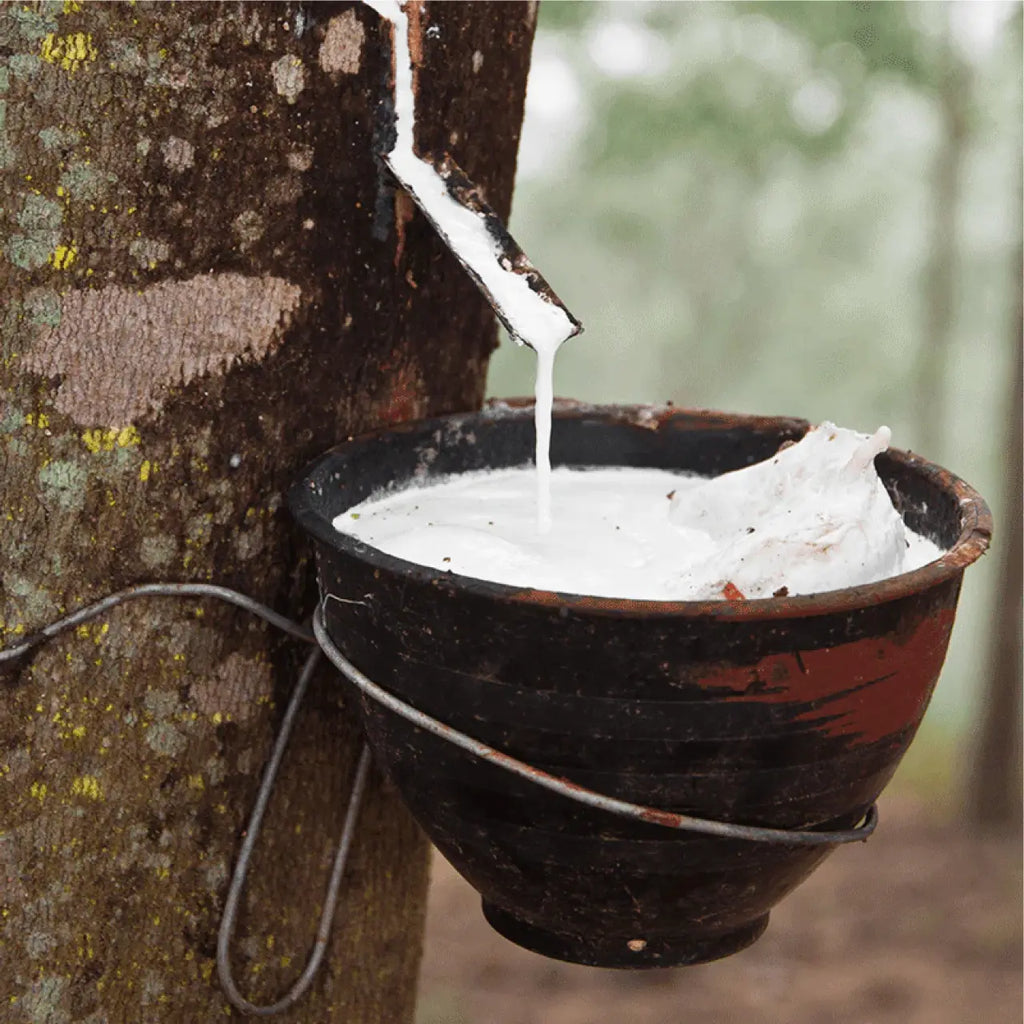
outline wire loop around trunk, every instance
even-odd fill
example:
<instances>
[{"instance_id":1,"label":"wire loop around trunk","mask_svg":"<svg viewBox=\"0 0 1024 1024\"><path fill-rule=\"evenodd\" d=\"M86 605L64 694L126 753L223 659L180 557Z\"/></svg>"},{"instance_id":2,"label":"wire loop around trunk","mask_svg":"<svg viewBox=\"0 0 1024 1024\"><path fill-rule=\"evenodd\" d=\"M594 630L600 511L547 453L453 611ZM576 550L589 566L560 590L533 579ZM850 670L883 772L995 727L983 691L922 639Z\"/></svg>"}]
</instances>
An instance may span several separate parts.
<instances>
[{"instance_id":1,"label":"wire loop around trunk","mask_svg":"<svg viewBox=\"0 0 1024 1024\"><path fill-rule=\"evenodd\" d=\"M369 679L347 659L328 634L324 624L323 602L313 616L312 629L235 590L211 584L153 583L127 587L50 623L13 646L0 651L0 669L17 661L50 639L96 618L123 603L143 597L217 598L251 613L294 638L316 646L308 656L293 691L264 772L231 879L218 934L216 963L221 986L229 1003L250 1016L272 1016L292 1008L310 988L326 952L342 880L370 770L371 754L365 742L360 752L342 831L335 853L313 949L298 980L275 1003L262 1005L250 1002L239 992L230 968L230 947L251 859L278 772L304 696L322 653L362 693L389 710L461 749L566 798L623 817L674 829L739 840L806 846L836 845L866 840L878 825L877 807L873 805L856 828L828 831L775 829L715 821L636 804L598 793L543 771L460 732L413 707Z\"/></svg>"}]
</instances>

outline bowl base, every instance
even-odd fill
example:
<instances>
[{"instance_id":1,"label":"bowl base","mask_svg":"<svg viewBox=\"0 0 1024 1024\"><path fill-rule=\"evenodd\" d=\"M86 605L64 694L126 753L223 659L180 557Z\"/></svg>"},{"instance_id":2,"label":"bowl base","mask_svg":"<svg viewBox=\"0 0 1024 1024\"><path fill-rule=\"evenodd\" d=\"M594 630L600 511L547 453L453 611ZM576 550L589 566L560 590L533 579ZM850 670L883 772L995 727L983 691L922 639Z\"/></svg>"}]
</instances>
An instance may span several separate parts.
<instances>
[{"instance_id":1,"label":"bowl base","mask_svg":"<svg viewBox=\"0 0 1024 1024\"><path fill-rule=\"evenodd\" d=\"M766 914L741 928L728 932L702 933L695 929L676 935L645 939L641 936L578 935L553 931L537 926L483 900L482 906L485 919L502 936L529 950L554 959L590 966L608 968L650 968L694 965L719 959L741 951L758 939L766 929L770 916Z\"/></svg>"}]
</instances>

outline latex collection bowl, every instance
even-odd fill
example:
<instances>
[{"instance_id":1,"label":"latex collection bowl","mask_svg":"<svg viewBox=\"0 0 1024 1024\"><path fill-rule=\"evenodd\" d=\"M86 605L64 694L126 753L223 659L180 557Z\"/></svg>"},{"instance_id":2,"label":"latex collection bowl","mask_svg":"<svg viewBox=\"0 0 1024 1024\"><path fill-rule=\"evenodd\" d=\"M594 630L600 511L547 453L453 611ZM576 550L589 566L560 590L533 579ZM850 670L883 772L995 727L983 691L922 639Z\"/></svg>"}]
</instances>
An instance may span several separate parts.
<instances>
[{"instance_id":1,"label":"latex collection bowl","mask_svg":"<svg viewBox=\"0 0 1024 1024\"><path fill-rule=\"evenodd\" d=\"M332 640L361 671L405 702L538 768L614 797L721 821L787 829L850 829L860 821L888 782L918 728L943 663L964 571L986 548L992 524L985 503L969 486L934 464L896 450L876 458L877 469L906 524L949 550L932 564L883 582L814 595L745 601L655 602L574 596L506 586L453 575L391 557L333 529L333 517L380 490L459 472L526 465L533 457L532 408L503 405L482 412L402 425L341 444L311 465L289 495L292 512L315 540L322 593L326 626ZM549 956L602 967L694 964L736 952L762 934L771 908L828 856L829 847L809 848L691 834L630 820L574 802L474 757L363 697L364 726L374 753L433 842L482 896L485 915L495 928L515 942ZM639 407L592 407L561 403L556 412L551 452L553 465L653 467L715 475L764 459L808 429L806 421Z\"/></svg>"}]
</instances>

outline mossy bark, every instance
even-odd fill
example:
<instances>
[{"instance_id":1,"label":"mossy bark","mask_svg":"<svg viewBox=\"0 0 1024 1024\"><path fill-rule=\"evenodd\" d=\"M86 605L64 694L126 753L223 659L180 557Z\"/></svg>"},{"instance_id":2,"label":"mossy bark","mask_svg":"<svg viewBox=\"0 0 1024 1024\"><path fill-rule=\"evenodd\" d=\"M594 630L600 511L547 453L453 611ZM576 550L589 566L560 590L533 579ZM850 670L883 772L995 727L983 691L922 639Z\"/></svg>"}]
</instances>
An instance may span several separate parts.
<instances>
[{"instance_id":1,"label":"mossy bark","mask_svg":"<svg viewBox=\"0 0 1024 1024\"><path fill-rule=\"evenodd\" d=\"M0 9L0 481L0 631L10 640L111 589L150 579L214 581L239 588L295 617L309 612L315 597L309 551L282 509L282 494L304 463L340 438L384 423L478 406L494 337L493 318L464 274L404 196L396 194L375 156L389 139L390 31L368 7L334 3L114 4L9 4ZM0 1020L35 1024L209 1021L235 1015L218 990L213 960L216 930L237 845L301 652L241 612L200 602L148 599L44 648L0 681ZM339 830L358 740L337 678L324 676L307 698L254 861L234 958L236 978L254 1001L270 1001L294 980L311 946L332 846ZM412 1018L427 871L427 844L392 793L375 781L362 817L325 970L290 1022L398 1022ZM508 214L535 11L532 4L428 4L418 23L420 150L447 150Z\"/></svg>"}]
</instances>

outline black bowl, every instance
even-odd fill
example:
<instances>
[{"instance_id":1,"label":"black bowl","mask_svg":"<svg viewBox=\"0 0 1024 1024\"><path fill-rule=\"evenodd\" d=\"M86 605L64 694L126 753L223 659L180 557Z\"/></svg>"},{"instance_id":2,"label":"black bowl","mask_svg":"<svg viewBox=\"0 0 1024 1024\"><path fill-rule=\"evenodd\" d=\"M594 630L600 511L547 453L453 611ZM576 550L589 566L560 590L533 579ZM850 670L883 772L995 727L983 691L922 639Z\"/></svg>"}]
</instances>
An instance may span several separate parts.
<instances>
[{"instance_id":1,"label":"black bowl","mask_svg":"<svg viewBox=\"0 0 1024 1024\"><path fill-rule=\"evenodd\" d=\"M964 569L985 550L992 525L985 503L968 485L922 459L894 450L876 459L879 472L906 524L948 549L942 559L884 582L815 595L744 601L686 602L619 600L528 590L453 575L391 557L333 529L333 517L380 490L427 478L531 463L534 439L531 408L501 405L482 412L402 425L341 444L315 462L289 495L292 512L315 540L322 595L327 629L332 639L366 675L411 705L533 766L620 799L727 822L784 829L849 829L861 820L892 775L921 720L944 659ZM770 908L813 870L830 848L798 847L679 832L584 806L466 753L363 697L364 727L377 758L437 847L482 895L487 920L508 938L540 953L584 964L621 967L689 964L721 957L745 947L764 931ZM806 421L634 407L591 407L559 403L553 431L552 464L644 466L716 475L766 458L808 429Z\"/></svg>"}]
</instances>

